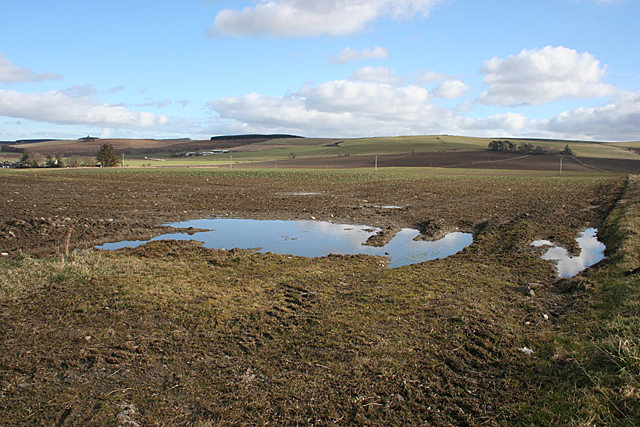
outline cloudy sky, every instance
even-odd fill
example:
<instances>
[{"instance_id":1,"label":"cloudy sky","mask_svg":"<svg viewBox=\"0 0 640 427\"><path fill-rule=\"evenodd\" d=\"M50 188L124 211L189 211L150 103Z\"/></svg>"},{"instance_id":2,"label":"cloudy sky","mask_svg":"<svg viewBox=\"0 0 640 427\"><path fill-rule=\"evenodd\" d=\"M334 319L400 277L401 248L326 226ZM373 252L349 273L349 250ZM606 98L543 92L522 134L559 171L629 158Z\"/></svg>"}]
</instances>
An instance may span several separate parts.
<instances>
[{"instance_id":1,"label":"cloudy sky","mask_svg":"<svg viewBox=\"0 0 640 427\"><path fill-rule=\"evenodd\" d=\"M82 136L167 138L174 137L207 138L215 135L245 133L288 133L311 137L352 137L432 134L558 138L615 141L640 140L640 24L640 0L258 0L254 1L194 0L0 0L0 140L31 138L77 138Z\"/></svg>"}]
</instances>

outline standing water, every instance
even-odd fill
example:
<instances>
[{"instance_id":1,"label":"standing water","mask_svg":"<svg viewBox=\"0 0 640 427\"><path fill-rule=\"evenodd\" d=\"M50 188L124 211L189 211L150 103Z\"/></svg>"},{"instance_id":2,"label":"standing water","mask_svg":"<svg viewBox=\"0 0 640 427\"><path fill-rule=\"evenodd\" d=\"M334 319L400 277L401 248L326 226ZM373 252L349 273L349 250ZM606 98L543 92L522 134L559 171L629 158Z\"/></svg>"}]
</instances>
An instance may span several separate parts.
<instances>
[{"instance_id":1,"label":"standing water","mask_svg":"<svg viewBox=\"0 0 640 427\"><path fill-rule=\"evenodd\" d=\"M541 259L558 261L557 266L558 276L562 278L572 277L592 265L602 260L604 256L605 245L596 239L597 230L593 228L589 228L582 232L576 240L581 251L579 256L572 258L566 249L558 246L547 240L536 240L530 244L535 247L550 246Z\"/></svg>"},{"instance_id":2,"label":"standing water","mask_svg":"<svg viewBox=\"0 0 640 427\"><path fill-rule=\"evenodd\" d=\"M191 234L177 233L161 235L150 240L192 240L203 241L206 248L221 249L239 248L246 249L258 248L260 251L309 257L319 257L331 254L364 254L389 257L392 268L450 256L460 251L471 244L473 239L470 233L451 233L437 241L418 241L412 240L420 234L416 229L401 229L385 247L376 247L364 245L368 238L380 230L365 226L343 225L317 221L267 221L240 219L216 218L166 224L178 228L195 228L209 230ZM97 249L113 250L125 247L133 248L145 243L145 241L125 241L98 246Z\"/></svg>"}]
</instances>

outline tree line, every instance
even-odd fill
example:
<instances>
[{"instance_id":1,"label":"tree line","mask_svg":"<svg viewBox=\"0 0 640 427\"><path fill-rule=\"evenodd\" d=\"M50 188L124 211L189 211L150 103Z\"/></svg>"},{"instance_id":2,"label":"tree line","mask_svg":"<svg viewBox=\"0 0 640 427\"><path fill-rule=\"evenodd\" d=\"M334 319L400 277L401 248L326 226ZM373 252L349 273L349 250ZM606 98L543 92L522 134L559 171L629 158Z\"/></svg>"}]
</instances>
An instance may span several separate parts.
<instances>
[{"instance_id":1,"label":"tree line","mask_svg":"<svg viewBox=\"0 0 640 427\"><path fill-rule=\"evenodd\" d=\"M77 161L77 159L73 160L66 165L60 152L54 156L48 153L45 157L44 167L51 168L61 168L69 166L93 166L97 163L103 167L114 167L120 165L121 161L114 148L111 144L102 144L94 161L92 161L87 159L82 162ZM40 161L31 153L27 149L23 149L22 153L22 157L18 163L18 168L36 168L41 167Z\"/></svg>"},{"instance_id":2,"label":"tree line","mask_svg":"<svg viewBox=\"0 0 640 427\"><path fill-rule=\"evenodd\" d=\"M541 146L536 146L530 143L526 143L517 145L508 140L494 140L489 143L488 147L490 150L502 152L511 152L523 154L546 155L568 155L573 156L574 154L568 144L567 144L563 150L556 148Z\"/></svg>"}]
</instances>

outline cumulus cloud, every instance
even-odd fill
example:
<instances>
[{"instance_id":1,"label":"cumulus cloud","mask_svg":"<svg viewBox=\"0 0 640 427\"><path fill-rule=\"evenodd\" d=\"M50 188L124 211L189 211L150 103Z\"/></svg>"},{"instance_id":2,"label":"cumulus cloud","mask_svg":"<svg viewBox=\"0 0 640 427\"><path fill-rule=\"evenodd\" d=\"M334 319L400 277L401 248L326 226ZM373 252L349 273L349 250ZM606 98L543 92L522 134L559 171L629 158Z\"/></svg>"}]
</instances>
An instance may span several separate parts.
<instances>
[{"instance_id":1,"label":"cumulus cloud","mask_svg":"<svg viewBox=\"0 0 640 427\"><path fill-rule=\"evenodd\" d=\"M434 105L428 90L413 84L400 87L369 81L335 80L316 85L306 85L297 91L281 97L268 96L252 93L242 97L226 97L208 102L207 107L216 112L219 126L224 126L225 130L241 130L245 132L282 132L313 136L357 137L375 135L456 133L471 134L484 133L494 135L500 130L507 132L521 131L526 125L526 118L518 114L509 113L485 119L472 119L461 116L450 109Z\"/></svg>"},{"instance_id":2,"label":"cumulus cloud","mask_svg":"<svg viewBox=\"0 0 640 427\"><path fill-rule=\"evenodd\" d=\"M407 132L412 134L409 129L414 121L429 120L429 111L437 108L428 103L429 95L425 89L415 86L399 88L372 82L340 80L327 82L314 86L306 85L297 92L281 97L264 96L254 93L241 97L225 97L210 102L206 105L216 112L221 118L245 124L250 128L260 128L283 129L307 135L348 135L357 136L368 135L372 132L385 133Z\"/></svg>"},{"instance_id":3,"label":"cumulus cloud","mask_svg":"<svg viewBox=\"0 0 640 427\"><path fill-rule=\"evenodd\" d=\"M13 64L4 53L0 53L0 82L5 83L32 82L46 80L58 80L62 78L60 75L49 71L45 71L38 74L34 73L31 69L18 67Z\"/></svg>"},{"instance_id":4,"label":"cumulus cloud","mask_svg":"<svg viewBox=\"0 0 640 427\"><path fill-rule=\"evenodd\" d=\"M392 85L399 85L404 79L401 77L396 75L396 71L392 68L383 66L377 67L366 66L355 71L349 78L349 80L356 81L366 81Z\"/></svg>"},{"instance_id":5,"label":"cumulus cloud","mask_svg":"<svg viewBox=\"0 0 640 427\"><path fill-rule=\"evenodd\" d=\"M580 108L562 113L550 119L533 120L531 124L532 128L557 137L594 140L637 140L640 133L640 92L623 92L616 100L595 108Z\"/></svg>"},{"instance_id":6,"label":"cumulus cloud","mask_svg":"<svg viewBox=\"0 0 640 427\"><path fill-rule=\"evenodd\" d=\"M434 91L434 95L440 98L453 99L461 97L464 94L471 91L471 88L460 80L444 80Z\"/></svg>"},{"instance_id":7,"label":"cumulus cloud","mask_svg":"<svg viewBox=\"0 0 640 427\"><path fill-rule=\"evenodd\" d=\"M343 64L364 59L385 59L389 57L389 53L388 50L380 46L375 46L374 49L364 49L360 50L349 47L347 47L341 51L334 57L328 56L327 60L332 63L337 64Z\"/></svg>"},{"instance_id":8,"label":"cumulus cloud","mask_svg":"<svg viewBox=\"0 0 640 427\"><path fill-rule=\"evenodd\" d=\"M410 121L421 120L420 115L427 109L431 107L429 92L423 88L416 86L394 87L388 85L371 82L339 80L326 82L315 86L305 86L296 94L304 99L307 108L329 113L333 112L342 113L347 113L387 120L393 119L398 120Z\"/></svg>"},{"instance_id":9,"label":"cumulus cloud","mask_svg":"<svg viewBox=\"0 0 640 427\"><path fill-rule=\"evenodd\" d=\"M452 134L494 137L511 136L616 141L637 140L640 133L640 92L624 92L616 100L595 108L581 108L560 114L550 119L532 120L520 113L510 112L482 118L472 118L464 115L468 108L450 109L433 104L430 92L421 87L412 85L400 87L374 82L343 80L335 80L316 85L305 85L297 91L278 97L252 93L242 97L226 97L208 102L207 107L216 113L215 125L206 130L210 133L272 133L279 132L322 137L357 137L373 135ZM461 106L469 107L468 102Z\"/></svg>"},{"instance_id":10,"label":"cumulus cloud","mask_svg":"<svg viewBox=\"0 0 640 427\"><path fill-rule=\"evenodd\" d=\"M520 114L509 112L510 113L499 114L483 119L460 118L460 129L475 131L481 130L485 130L490 132L494 132L498 130L505 130L517 134L523 131L528 125L526 117Z\"/></svg>"},{"instance_id":11,"label":"cumulus cloud","mask_svg":"<svg viewBox=\"0 0 640 427\"><path fill-rule=\"evenodd\" d=\"M267 35L275 37L308 36L329 35L334 36L352 34L366 30L368 25L382 17L389 17L393 19L409 18L419 14L427 17L433 6L448 0L270 0L260 0L254 7L247 7L241 10L224 9L218 12L213 27L206 30L206 35L210 37L220 36Z\"/></svg>"},{"instance_id":12,"label":"cumulus cloud","mask_svg":"<svg viewBox=\"0 0 640 427\"><path fill-rule=\"evenodd\" d=\"M478 97L478 101L486 105L514 106L521 105L537 105L568 98L578 99L610 96L616 93L616 87L602 82L607 70L589 53L579 53L574 49L547 46L541 49L523 50L516 56L512 55L504 59L496 57L484 62L481 72L486 75L482 82L490 88Z\"/></svg>"},{"instance_id":13,"label":"cumulus cloud","mask_svg":"<svg viewBox=\"0 0 640 427\"><path fill-rule=\"evenodd\" d=\"M39 121L57 124L80 124L116 128L147 128L161 126L169 123L170 119L166 116L134 111L121 106L117 106L104 103L94 97L82 96L82 90L73 89L65 91L50 91L42 94L22 93L15 91L0 90L0 116Z\"/></svg>"},{"instance_id":14,"label":"cumulus cloud","mask_svg":"<svg viewBox=\"0 0 640 427\"><path fill-rule=\"evenodd\" d=\"M442 82L433 90L434 96L439 98L452 99L458 98L467 93L471 93L473 89L453 75L441 73L434 71L417 71L413 79L420 84L426 85L437 82Z\"/></svg>"}]
</instances>

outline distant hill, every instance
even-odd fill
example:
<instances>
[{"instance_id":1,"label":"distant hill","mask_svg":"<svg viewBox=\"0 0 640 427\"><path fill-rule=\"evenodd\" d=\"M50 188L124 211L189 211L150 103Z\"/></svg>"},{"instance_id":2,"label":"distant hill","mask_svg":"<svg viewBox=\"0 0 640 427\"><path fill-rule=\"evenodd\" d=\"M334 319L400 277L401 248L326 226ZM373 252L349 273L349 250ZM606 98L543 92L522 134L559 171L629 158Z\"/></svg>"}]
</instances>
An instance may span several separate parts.
<instances>
[{"instance_id":1,"label":"distant hill","mask_svg":"<svg viewBox=\"0 0 640 427\"><path fill-rule=\"evenodd\" d=\"M22 140L17 140L12 144L29 144L45 142L54 141L56 140L48 139L20 139Z\"/></svg>"},{"instance_id":2,"label":"distant hill","mask_svg":"<svg viewBox=\"0 0 640 427\"><path fill-rule=\"evenodd\" d=\"M203 140L192 140L188 138L158 140L154 139L103 139L89 136L73 140L27 140L12 142L8 145L3 145L3 151L22 152L25 147L32 153L51 154L60 153L66 156L95 156L100 146L104 144L111 144L119 154L144 154L167 153L177 153L189 151L226 149L253 144L262 143L271 139L302 139L302 137L283 135L278 135L273 138L269 135L232 135Z\"/></svg>"},{"instance_id":3,"label":"distant hill","mask_svg":"<svg viewBox=\"0 0 640 427\"><path fill-rule=\"evenodd\" d=\"M245 134L243 135L235 135L217 136L211 137L211 141L218 140L244 140L261 139L266 140L273 139L296 138L305 138L301 136L282 134Z\"/></svg>"},{"instance_id":4,"label":"distant hill","mask_svg":"<svg viewBox=\"0 0 640 427\"><path fill-rule=\"evenodd\" d=\"M54 155L59 153L66 157L95 157L101 144L112 144L118 154L147 156L161 153L177 156L186 152L228 150L234 153L234 159L266 160L271 159L337 156L393 155L399 154L414 155L419 153L434 152L487 151L492 139L488 138L447 135L419 135L388 137L350 138L343 139L329 138L310 138L280 134L248 134L217 136L200 140L182 139L124 139L85 137L75 140L45 140L38 142L31 140L27 143L2 144L2 151L21 153L26 147L31 154ZM639 160L640 156L636 150L640 147L640 142L610 143L539 139L527 139L509 138L516 145L531 144L555 151L563 150L567 144L576 156L582 157Z\"/></svg>"}]
</instances>

